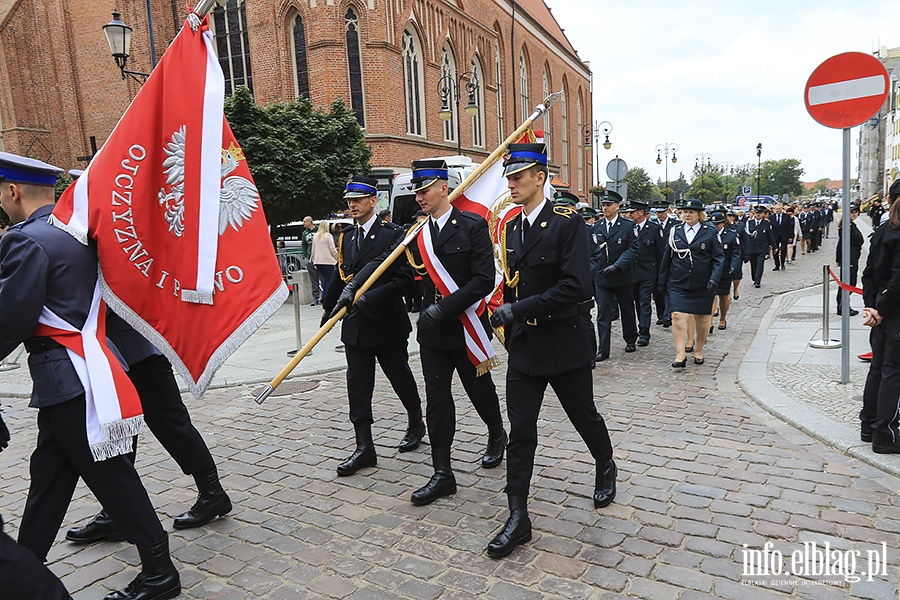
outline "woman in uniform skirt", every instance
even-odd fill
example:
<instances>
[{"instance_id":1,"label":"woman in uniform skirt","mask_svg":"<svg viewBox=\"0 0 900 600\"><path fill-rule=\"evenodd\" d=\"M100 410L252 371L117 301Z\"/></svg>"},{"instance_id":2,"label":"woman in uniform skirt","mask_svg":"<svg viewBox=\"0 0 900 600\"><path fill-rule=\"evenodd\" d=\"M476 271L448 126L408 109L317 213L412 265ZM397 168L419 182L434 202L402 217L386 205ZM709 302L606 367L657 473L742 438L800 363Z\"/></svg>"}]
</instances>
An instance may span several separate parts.
<instances>
[{"instance_id":1,"label":"woman in uniform skirt","mask_svg":"<svg viewBox=\"0 0 900 600\"><path fill-rule=\"evenodd\" d=\"M732 281L735 273L739 272L741 265L741 252L740 239L736 229L727 225L726 212L717 211L710 214L708 221L717 227L719 239L722 244L724 255L724 263L723 272L716 291L717 301L714 301L713 316L719 316L718 330L725 330L727 326L727 314L730 306ZM713 332L713 323L710 324L709 333Z\"/></svg>"},{"instance_id":2,"label":"woman in uniform skirt","mask_svg":"<svg viewBox=\"0 0 900 600\"><path fill-rule=\"evenodd\" d=\"M685 368L687 360L685 354L685 338L688 326L689 316L694 315L696 322L696 343L694 349L694 363L699 365L705 362L703 351L711 319L712 305L724 267L724 251L716 227L705 222L705 206L699 199L689 199L680 207L683 224L670 230L661 264L659 285L669 290L673 324L672 328L676 351L675 361L671 364L673 368Z\"/></svg>"}]
</instances>

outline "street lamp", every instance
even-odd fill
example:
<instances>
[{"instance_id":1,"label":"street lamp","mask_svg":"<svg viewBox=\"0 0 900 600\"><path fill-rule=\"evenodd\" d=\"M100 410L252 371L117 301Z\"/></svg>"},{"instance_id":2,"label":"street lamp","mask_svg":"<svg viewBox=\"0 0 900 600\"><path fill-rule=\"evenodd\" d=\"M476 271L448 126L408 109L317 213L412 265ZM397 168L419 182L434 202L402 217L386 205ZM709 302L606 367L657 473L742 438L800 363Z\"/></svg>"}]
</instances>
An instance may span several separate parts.
<instances>
[{"instance_id":1,"label":"street lamp","mask_svg":"<svg viewBox=\"0 0 900 600\"><path fill-rule=\"evenodd\" d=\"M584 126L582 133L585 142L584 144L585 148L592 148L591 138L596 142L593 146L596 147L600 145L600 135L604 135L604 140L602 143L603 148L607 150L611 148L612 144L609 138L612 128L611 124L607 121L595 121L593 126L589 123ZM599 165L599 153L595 151L594 154L596 161L592 161L595 165L595 184L597 186L600 178Z\"/></svg>"},{"instance_id":2,"label":"street lamp","mask_svg":"<svg viewBox=\"0 0 900 600\"><path fill-rule=\"evenodd\" d=\"M758 160L757 181L757 203L761 202L761 180L760 176L761 172L761 154L762 144L758 143L757 148L756 146Z\"/></svg>"},{"instance_id":3,"label":"street lamp","mask_svg":"<svg viewBox=\"0 0 900 600\"><path fill-rule=\"evenodd\" d=\"M128 76L140 83L145 83L150 74L125 69L130 53L130 48L133 29L120 20L120 13L115 9L112 14L113 20L102 27L106 36L111 52L116 64L120 69L123 81Z\"/></svg>"},{"instance_id":4,"label":"street lamp","mask_svg":"<svg viewBox=\"0 0 900 600\"><path fill-rule=\"evenodd\" d=\"M701 176L701 186L698 195L702 199L705 181L704 180L705 170L711 167L711 163L712 155L702 153L694 155L695 165L695 172L699 169Z\"/></svg>"},{"instance_id":5,"label":"street lamp","mask_svg":"<svg viewBox=\"0 0 900 600\"><path fill-rule=\"evenodd\" d=\"M663 156L665 156L665 175L666 181L665 188L668 189L668 163L669 151L671 150L672 154L671 161L674 165L677 161L676 153L678 149L677 144L673 143L658 144L656 148L657 154L656 162L658 165L664 162ZM667 192L666 197L667 204L669 200Z\"/></svg>"},{"instance_id":6,"label":"street lamp","mask_svg":"<svg viewBox=\"0 0 900 600\"><path fill-rule=\"evenodd\" d=\"M728 179L729 175L733 175L734 170L737 166L735 163L728 161L724 162L719 165L722 169L723 175L725 179L725 183L723 197L724 198L723 203L728 204L729 195L727 190L728 184Z\"/></svg>"},{"instance_id":7,"label":"street lamp","mask_svg":"<svg viewBox=\"0 0 900 600\"><path fill-rule=\"evenodd\" d=\"M468 95L468 102L464 109L465 113L470 117L474 117L478 114L479 108L476 101L476 93L478 89L478 83L477 76L471 71L466 71L456 80L449 74L443 76L439 82L439 88L442 104L439 114L441 120L447 122L451 120L453 113L451 106L451 101L456 107L458 116L459 112L460 90L463 78L468 76L468 80L465 84L465 89ZM461 154L461 132L459 119L457 119L456 127L457 131L457 154Z\"/></svg>"}]
</instances>

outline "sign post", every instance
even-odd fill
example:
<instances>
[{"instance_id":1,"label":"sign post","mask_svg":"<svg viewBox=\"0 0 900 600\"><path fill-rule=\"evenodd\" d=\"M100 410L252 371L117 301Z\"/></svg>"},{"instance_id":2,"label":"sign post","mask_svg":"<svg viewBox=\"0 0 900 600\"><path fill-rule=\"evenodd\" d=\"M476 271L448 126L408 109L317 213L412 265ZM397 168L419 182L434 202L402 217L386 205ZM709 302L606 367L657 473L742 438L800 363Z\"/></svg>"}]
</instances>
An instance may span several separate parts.
<instances>
[{"instance_id":1,"label":"sign post","mask_svg":"<svg viewBox=\"0 0 900 600\"><path fill-rule=\"evenodd\" d=\"M814 120L827 127L843 130L843 169L842 216L840 234L843 240L850 240L850 130L876 115L886 100L890 87L889 75L881 61L871 55L858 52L848 52L831 57L818 66L810 76L805 88L804 97L807 110ZM849 352L850 312L849 294L846 289L842 289L842 363L841 384L849 383ZM850 264L850 243L842 244L841 265L841 282L849 284Z\"/></svg>"}]
</instances>

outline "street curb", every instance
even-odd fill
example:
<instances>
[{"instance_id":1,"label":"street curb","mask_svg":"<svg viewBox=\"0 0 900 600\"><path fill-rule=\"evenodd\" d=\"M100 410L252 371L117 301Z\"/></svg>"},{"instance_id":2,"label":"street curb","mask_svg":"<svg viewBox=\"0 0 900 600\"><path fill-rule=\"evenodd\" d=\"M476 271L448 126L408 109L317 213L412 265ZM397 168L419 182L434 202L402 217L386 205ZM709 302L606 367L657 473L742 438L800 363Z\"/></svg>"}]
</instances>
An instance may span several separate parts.
<instances>
[{"instance_id":1,"label":"street curb","mask_svg":"<svg viewBox=\"0 0 900 600\"><path fill-rule=\"evenodd\" d=\"M818 284L776 296L760 322L758 329L747 351L740 361L738 369L738 385L755 403L771 414L794 427L846 454L862 461L893 476L900 477L900 461L887 455L874 454L869 443L860 442L859 430L834 420L799 403L776 387L769 378L767 368L771 355L773 337L767 333L782 302L792 296L808 292L822 285Z\"/></svg>"}]
</instances>

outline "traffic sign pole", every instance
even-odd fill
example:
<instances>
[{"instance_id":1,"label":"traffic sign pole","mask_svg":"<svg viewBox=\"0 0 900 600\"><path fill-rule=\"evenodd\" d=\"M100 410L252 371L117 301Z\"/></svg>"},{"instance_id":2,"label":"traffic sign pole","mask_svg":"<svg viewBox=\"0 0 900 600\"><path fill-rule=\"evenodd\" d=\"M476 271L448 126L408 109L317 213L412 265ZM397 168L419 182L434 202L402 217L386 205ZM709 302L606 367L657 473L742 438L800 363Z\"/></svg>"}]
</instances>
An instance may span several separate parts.
<instances>
[{"instance_id":1,"label":"traffic sign pole","mask_svg":"<svg viewBox=\"0 0 900 600\"><path fill-rule=\"evenodd\" d=\"M882 62L871 55L858 52L848 52L831 57L814 70L806 84L804 99L808 112L817 122L828 127L843 130L843 169L842 216L840 234L843 240L841 256L841 280L844 285L849 283L850 269L850 174L851 128L861 124L877 114L887 97L889 90L889 76ZM849 293L842 287L840 294L842 305L841 384L849 383L849 354L850 314ZM827 297L824 306L828 306Z\"/></svg>"}]
</instances>

